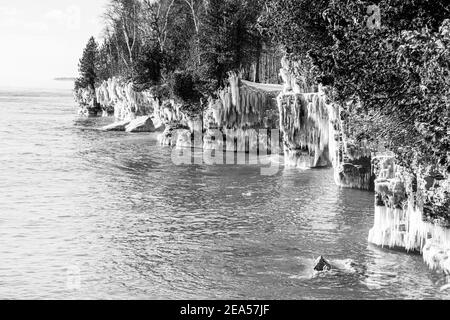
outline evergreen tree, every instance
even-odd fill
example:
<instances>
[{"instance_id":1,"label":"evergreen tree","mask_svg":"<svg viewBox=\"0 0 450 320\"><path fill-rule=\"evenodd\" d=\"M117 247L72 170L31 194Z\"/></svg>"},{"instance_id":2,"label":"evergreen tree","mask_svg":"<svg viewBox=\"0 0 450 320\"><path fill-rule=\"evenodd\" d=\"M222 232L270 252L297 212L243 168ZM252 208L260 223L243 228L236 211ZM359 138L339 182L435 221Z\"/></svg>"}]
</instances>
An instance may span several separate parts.
<instances>
[{"instance_id":1,"label":"evergreen tree","mask_svg":"<svg viewBox=\"0 0 450 320\"><path fill-rule=\"evenodd\" d=\"M162 74L163 60L164 59L163 55L160 51L159 47L155 46L151 47L150 45L144 48L137 58L134 67L135 70L133 80L135 87L135 89L140 90L149 89L153 86L160 85L161 81Z\"/></svg>"},{"instance_id":2,"label":"evergreen tree","mask_svg":"<svg viewBox=\"0 0 450 320\"><path fill-rule=\"evenodd\" d=\"M97 78L99 82L104 81L102 80L107 80L118 74L118 70L119 60L116 48L109 39L105 39L104 43L100 47L98 52L97 61L98 66L97 73Z\"/></svg>"},{"instance_id":3,"label":"evergreen tree","mask_svg":"<svg viewBox=\"0 0 450 320\"><path fill-rule=\"evenodd\" d=\"M200 59L203 63L200 67L199 74L200 78L207 80L204 87L206 95L214 93L219 88L224 86L228 77L227 73L231 71L239 71L256 60L258 56L261 40L261 36L256 30L257 20L261 10L261 1L237 0L210 0L208 8L201 22L200 39Z\"/></svg>"},{"instance_id":4,"label":"evergreen tree","mask_svg":"<svg viewBox=\"0 0 450 320\"><path fill-rule=\"evenodd\" d=\"M310 59L313 65L314 74L318 82L328 86L329 98L342 106L341 117L351 124L351 132L345 133L355 140L368 140L375 145L383 145L396 153L399 163L408 168L438 164L450 171L450 166L448 129L450 125L449 111L450 55L450 22L449 18L450 6L449 0L380 0L376 2L381 14L379 27L369 27L373 12L369 11L370 1L310 0L269 0L264 25L267 33L282 45L294 60Z\"/></svg>"},{"instance_id":5,"label":"evergreen tree","mask_svg":"<svg viewBox=\"0 0 450 320\"><path fill-rule=\"evenodd\" d=\"M98 46L93 36L88 41L86 48L84 50L83 55L79 63L79 68L80 78L78 78L75 84L76 88L95 88L95 84L97 80L98 64Z\"/></svg>"}]
</instances>

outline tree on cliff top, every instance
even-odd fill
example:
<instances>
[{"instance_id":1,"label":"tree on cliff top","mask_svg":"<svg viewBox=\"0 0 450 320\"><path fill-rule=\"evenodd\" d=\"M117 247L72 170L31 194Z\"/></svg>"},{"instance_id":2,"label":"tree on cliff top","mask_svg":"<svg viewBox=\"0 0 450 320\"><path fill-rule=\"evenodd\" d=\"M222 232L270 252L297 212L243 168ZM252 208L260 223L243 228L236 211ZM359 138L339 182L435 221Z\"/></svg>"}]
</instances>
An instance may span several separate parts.
<instances>
[{"instance_id":1,"label":"tree on cliff top","mask_svg":"<svg viewBox=\"0 0 450 320\"><path fill-rule=\"evenodd\" d=\"M408 168L418 165L410 162L415 161L425 166L438 164L450 170L450 165L448 129L450 125L448 91L450 80L449 50L450 46L450 22L444 20L450 15L450 4L448 0L375 0L381 17L379 27L370 23L376 14L370 10L371 1L357 0L353 1L331 0L316 1L306 0L288 0L284 1L270 0L267 7L266 30L277 41L284 46L293 59L309 58L314 66L314 75L318 82L328 86L331 99L342 106L342 116L353 125L347 135L359 141L367 139L376 145L380 143L396 153L401 163ZM354 101L348 106L347 101Z\"/></svg>"},{"instance_id":2,"label":"tree on cliff top","mask_svg":"<svg viewBox=\"0 0 450 320\"><path fill-rule=\"evenodd\" d=\"M233 71L239 71L256 60L261 42L261 36L256 27L263 3L262 1L238 0L209 0L208 7L200 22L199 35L199 55L201 63L198 70L199 78L205 80L204 91L205 95L213 94L218 88L225 86L228 78L228 72Z\"/></svg>"},{"instance_id":3,"label":"tree on cliff top","mask_svg":"<svg viewBox=\"0 0 450 320\"><path fill-rule=\"evenodd\" d=\"M316 79L317 75L317 66L321 65L324 59L325 49L333 45L333 39L328 30L328 22L324 19L323 15L330 3L330 0L267 0L263 14L259 21L259 25L265 36L270 37L274 42L283 46L285 52L291 61L295 61L298 65L296 69L291 70L297 77L305 79L312 85L318 81L324 84L328 84L329 80L324 78Z\"/></svg>"},{"instance_id":4,"label":"tree on cliff top","mask_svg":"<svg viewBox=\"0 0 450 320\"><path fill-rule=\"evenodd\" d=\"M359 140L366 139L372 140L376 144L382 144L396 153L399 162L407 168L434 165L450 168L448 128L450 127L448 93L450 81L449 47L450 41L450 21L445 19L450 14L450 2L442 0L427 1L423 0L408 1L390 0L379 1L378 5L381 15L381 25L376 28L368 28L368 1L358 1L344 5L336 0L332 0L325 15L330 23L328 29L334 40L333 47L324 49L325 58L319 68L324 78L332 79L333 95L334 100L343 104L350 99L356 104L345 108L343 116L347 117L350 124L360 120L364 121L365 125L353 128L351 135Z\"/></svg>"},{"instance_id":5,"label":"tree on cliff top","mask_svg":"<svg viewBox=\"0 0 450 320\"><path fill-rule=\"evenodd\" d=\"M141 31L139 27L141 23L141 17L140 12L142 9L142 5L141 1L133 0L110 0L105 14L105 21L112 32L111 36L115 43L117 52L121 60L124 65L123 72L129 73L125 76L131 76L133 72L133 65L138 54L139 54L141 42Z\"/></svg>"},{"instance_id":6,"label":"tree on cliff top","mask_svg":"<svg viewBox=\"0 0 450 320\"><path fill-rule=\"evenodd\" d=\"M76 80L75 85L75 89L82 88L90 88L94 89L97 78L98 62L97 64L98 50L98 46L94 38L95 37L91 37L88 42L79 63L79 69L80 77Z\"/></svg>"}]
</instances>

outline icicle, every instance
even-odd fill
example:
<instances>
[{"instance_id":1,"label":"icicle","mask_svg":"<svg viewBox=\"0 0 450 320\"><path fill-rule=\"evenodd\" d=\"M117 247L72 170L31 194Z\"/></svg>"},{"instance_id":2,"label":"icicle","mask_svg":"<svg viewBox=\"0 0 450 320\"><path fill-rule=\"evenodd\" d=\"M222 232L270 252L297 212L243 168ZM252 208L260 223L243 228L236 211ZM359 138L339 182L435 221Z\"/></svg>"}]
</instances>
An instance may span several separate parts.
<instances>
[{"instance_id":1,"label":"icicle","mask_svg":"<svg viewBox=\"0 0 450 320\"><path fill-rule=\"evenodd\" d=\"M422 218L423 215L420 209L414 208L412 200L405 209L392 209L382 206L375 206L375 214L374 227L370 230L369 237L369 242L380 246L392 248L398 247L403 248L408 251L419 251L423 253L424 261L433 269L440 269L450 273L450 266L449 262L450 252L450 229L424 222Z\"/></svg>"},{"instance_id":2,"label":"icicle","mask_svg":"<svg viewBox=\"0 0 450 320\"><path fill-rule=\"evenodd\" d=\"M324 95L317 93L294 94L290 92L280 94L277 100L280 112L281 127L284 132L285 141L287 145L292 146L286 149L288 165L291 164L305 166L308 162L310 167L331 165L332 163L328 154L328 144L330 140L329 133L330 121L328 115L329 109L324 100ZM305 160L308 156L311 160ZM300 152L300 150L305 150L305 152Z\"/></svg>"},{"instance_id":3,"label":"icicle","mask_svg":"<svg viewBox=\"0 0 450 320\"><path fill-rule=\"evenodd\" d=\"M376 157L378 161L375 171L379 178L376 183L377 201L379 203L381 199L388 204L385 206L376 206L375 211L375 215L374 226L369 234L369 242L382 246L403 248L408 251L415 251L422 252L424 260L432 269L440 269L450 274L450 229L424 220L423 208L420 203L416 198L422 197L420 184L417 192L413 192L410 177L398 166L394 163L392 157L384 156ZM402 208L398 208L398 202L405 190L398 186L398 181L406 181L406 190L408 190L408 197ZM424 181L422 177L418 176L419 181Z\"/></svg>"}]
</instances>

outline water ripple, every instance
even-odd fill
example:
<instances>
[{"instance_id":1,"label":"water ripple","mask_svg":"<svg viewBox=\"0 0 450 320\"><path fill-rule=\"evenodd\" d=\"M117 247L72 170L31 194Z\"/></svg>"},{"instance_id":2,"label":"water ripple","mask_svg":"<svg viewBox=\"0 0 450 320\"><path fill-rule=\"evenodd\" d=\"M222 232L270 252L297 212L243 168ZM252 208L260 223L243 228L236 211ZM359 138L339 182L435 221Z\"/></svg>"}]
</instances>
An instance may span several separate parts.
<instances>
[{"instance_id":1,"label":"water ripple","mask_svg":"<svg viewBox=\"0 0 450 320\"><path fill-rule=\"evenodd\" d=\"M438 290L447 283L440 275L430 272L418 256L384 250L368 245L366 238L373 219L373 197L370 193L339 189L334 184L332 170L314 170L304 171L284 169L272 177L261 176L258 166L175 166L170 162L171 150L157 146L155 135L139 134L107 133L95 129L112 121L108 119L77 119L74 115L75 107L68 96L31 95L23 96L15 94L14 98L0 97L0 108L4 117L0 118L1 171L0 200L0 298L128 299L133 298L156 299L166 298L279 299L348 299L449 298L449 292ZM352 261L354 269L317 276L312 275L313 260L323 254L333 261ZM73 279L79 279L79 286L71 287Z\"/></svg>"}]
</instances>

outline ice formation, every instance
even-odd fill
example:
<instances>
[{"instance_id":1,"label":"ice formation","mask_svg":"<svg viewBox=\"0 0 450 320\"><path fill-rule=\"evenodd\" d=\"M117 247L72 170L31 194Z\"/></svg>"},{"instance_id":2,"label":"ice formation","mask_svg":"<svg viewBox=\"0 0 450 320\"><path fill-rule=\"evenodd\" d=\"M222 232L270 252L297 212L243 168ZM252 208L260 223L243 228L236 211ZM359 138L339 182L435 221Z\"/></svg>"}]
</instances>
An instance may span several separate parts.
<instances>
[{"instance_id":1,"label":"ice formation","mask_svg":"<svg viewBox=\"0 0 450 320\"><path fill-rule=\"evenodd\" d=\"M159 140L160 144L164 146L190 147L192 143L191 137L196 136L201 136L203 129L203 124L201 114L196 114L190 111L183 105L171 99L163 102L156 106L153 113L154 121L158 121L166 126L166 130L160 135Z\"/></svg>"},{"instance_id":2,"label":"ice formation","mask_svg":"<svg viewBox=\"0 0 450 320\"><path fill-rule=\"evenodd\" d=\"M338 185L344 187L372 191L374 187L374 175L372 171L371 160L372 162L372 154L375 150L371 149L365 141L357 143L357 142L347 138L343 128L342 122L339 126L335 124L336 128L333 128L334 134L334 141L332 141L333 145L330 149L332 149L334 158L333 163L335 170L335 180Z\"/></svg>"},{"instance_id":3,"label":"ice formation","mask_svg":"<svg viewBox=\"0 0 450 320\"><path fill-rule=\"evenodd\" d=\"M268 147L267 131L278 127L279 121L276 99L277 92L269 91L257 87L257 83L253 85L242 82L239 74L232 72L229 75L229 85L218 93L218 99L210 99L208 108L205 113L205 121L206 133L203 146L205 150L222 150L226 147L226 151L235 152L250 152L255 153L260 149L259 146Z\"/></svg>"},{"instance_id":4,"label":"ice formation","mask_svg":"<svg viewBox=\"0 0 450 320\"><path fill-rule=\"evenodd\" d=\"M209 107L206 115L208 120L212 125L216 125L221 128L238 129L261 128L270 128L277 127L277 116L276 95L272 93L252 87L241 82L238 74L234 73L230 73L229 82L229 86L219 92L219 99L210 99Z\"/></svg>"},{"instance_id":5,"label":"ice formation","mask_svg":"<svg viewBox=\"0 0 450 320\"><path fill-rule=\"evenodd\" d=\"M282 79L284 84L283 87L283 93L287 93L292 92L296 94L304 93L310 91L306 85L306 81L299 81L299 79L291 73L291 69L295 69L297 64L296 62L293 63L288 60L286 56L284 56L281 61L281 65L282 67L279 74Z\"/></svg>"},{"instance_id":6,"label":"ice formation","mask_svg":"<svg viewBox=\"0 0 450 320\"><path fill-rule=\"evenodd\" d=\"M151 117L149 116L143 116L137 118L133 120L126 126L125 131L130 133L143 132L155 132L157 129Z\"/></svg>"},{"instance_id":7,"label":"ice formation","mask_svg":"<svg viewBox=\"0 0 450 320\"><path fill-rule=\"evenodd\" d=\"M332 166L329 147L330 131L330 123L328 113L328 108L323 97L320 93L307 93L299 94L292 92L280 94L278 98L278 104L280 116L280 128L284 136L284 149L286 164L301 168L310 168L328 166Z\"/></svg>"},{"instance_id":8,"label":"ice formation","mask_svg":"<svg viewBox=\"0 0 450 320\"><path fill-rule=\"evenodd\" d=\"M79 114L82 116L97 116L101 111L100 105L97 101L95 93L92 88L80 88L74 91L74 97L75 101L79 104Z\"/></svg>"},{"instance_id":9,"label":"ice formation","mask_svg":"<svg viewBox=\"0 0 450 320\"><path fill-rule=\"evenodd\" d=\"M392 155L381 155L374 158L374 170L377 178L375 182L376 196L374 225L369 234L369 242L383 247L396 248L403 248L409 251L421 252L425 261L431 268L442 270L450 274L450 229L447 225L443 225L437 221L428 219L424 213L424 196L427 187L425 182L429 177L413 176L407 173L400 167L396 165ZM449 179L448 175L439 186L434 184L435 189L431 189L433 193L440 188L444 188L443 192L450 198Z\"/></svg>"},{"instance_id":10,"label":"ice formation","mask_svg":"<svg viewBox=\"0 0 450 320\"><path fill-rule=\"evenodd\" d=\"M133 83L124 81L114 77L103 82L100 86L96 88L96 97L103 110L103 116L114 115L118 121L137 118L136 117L151 115L157 102L148 92L138 92L134 90Z\"/></svg>"},{"instance_id":11,"label":"ice formation","mask_svg":"<svg viewBox=\"0 0 450 320\"><path fill-rule=\"evenodd\" d=\"M280 127L284 137L284 149L286 165L305 169L318 167L331 166L335 167L335 179L338 186L369 190L373 189L373 175L371 169L371 150L365 142L357 143L349 139L344 129L349 126L341 118L341 108L336 105L327 103L326 96L321 87L314 93L303 91L308 89L305 84L301 85L293 80L294 76L290 74L289 68L290 64L284 60L282 64L284 68L279 72L285 82L283 91L278 97L278 105L280 116Z\"/></svg>"},{"instance_id":12,"label":"ice formation","mask_svg":"<svg viewBox=\"0 0 450 320\"><path fill-rule=\"evenodd\" d=\"M114 115L117 122L104 130L154 131L158 128L165 131L158 137L161 144L181 148L199 147L208 150L257 153L264 146L270 148L270 138L267 134L267 129L281 128L286 164L303 168L334 166L336 183L341 186L369 190L375 188L376 196L374 225L369 234L369 242L380 246L421 252L426 263L433 269L441 269L450 274L450 227L440 222L449 220L450 182L448 172L438 179L420 173L412 176L396 165L392 154L376 154L366 141L358 142L349 139L348 129L352 123L345 123L341 114L342 107L327 103L325 94L320 87L318 92L311 92L291 74L289 61L283 59L280 75L285 82L281 90L265 90L256 84L241 81L239 74L229 73L229 86L219 92L216 99L210 98L207 110L200 114L173 100L160 101L147 91L135 92L133 85L116 78L105 81L95 90L81 89L75 92L75 98L80 104L80 112L85 115Z\"/></svg>"},{"instance_id":13,"label":"ice formation","mask_svg":"<svg viewBox=\"0 0 450 320\"><path fill-rule=\"evenodd\" d=\"M80 113L84 115L91 115L114 116L117 122L102 129L110 131L122 131L127 130L126 126L131 124L131 128L127 129L130 132L142 131L149 132L163 130L166 125L168 128L165 133L161 135L160 140L163 145L174 145L177 143L168 138L174 129L190 129L192 133L193 131L202 132L203 127L202 122L201 115L192 114L181 104L177 103L173 100L166 100L162 101L156 97L148 90L140 92L136 91L132 82L127 82L119 78L113 77L101 83L95 90L83 89L78 90L74 93L76 101L80 104Z\"/></svg>"},{"instance_id":14,"label":"ice formation","mask_svg":"<svg viewBox=\"0 0 450 320\"><path fill-rule=\"evenodd\" d=\"M178 136L177 135L177 128L172 126L166 126L164 131L158 138L160 145L165 146L176 146Z\"/></svg>"},{"instance_id":15,"label":"ice formation","mask_svg":"<svg viewBox=\"0 0 450 320\"><path fill-rule=\"evenodd\" d=\"M172 100L167 100L155 106L153 115L155 119L159 119L162 123L166 125L170 125L174 127L179 126L183 128L189 128L193 132L197 131L198 132L202 132L202 122L201 115L195 114L191 114L182 104L178 103L171 99Z\"/></svg>"}]
</instances>

